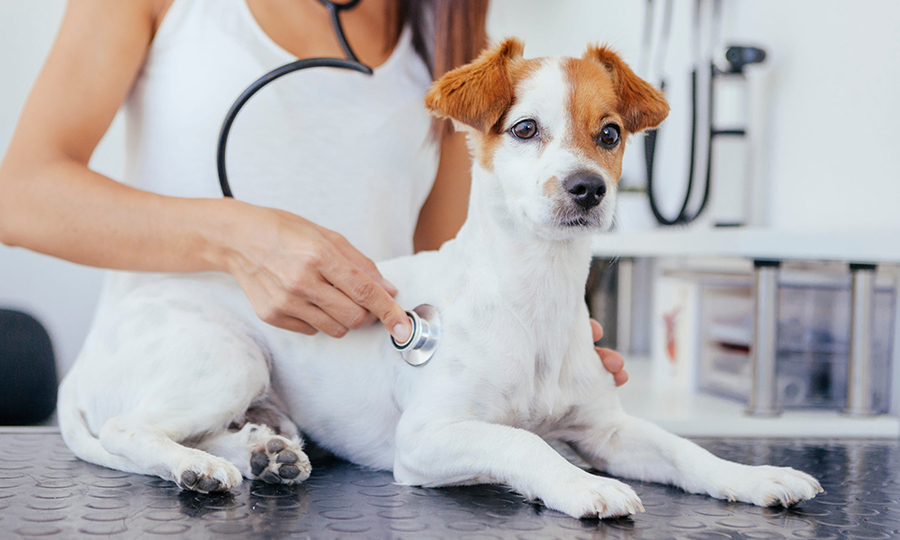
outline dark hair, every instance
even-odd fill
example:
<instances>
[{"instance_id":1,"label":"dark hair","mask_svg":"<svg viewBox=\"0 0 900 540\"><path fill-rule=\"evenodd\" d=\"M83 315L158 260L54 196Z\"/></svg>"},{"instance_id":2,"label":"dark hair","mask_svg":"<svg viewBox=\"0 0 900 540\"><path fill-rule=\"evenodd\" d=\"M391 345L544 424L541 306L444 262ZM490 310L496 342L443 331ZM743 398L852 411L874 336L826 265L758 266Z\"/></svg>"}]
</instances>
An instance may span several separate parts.
<instances>
[{"instance_id":1,"label":"dark hair","mask_svg":"<svg viewBox=\"0 0 900 540\"><path fill-rule=\"evenodd\" d=\"M412 34L412 46L425 63L434 79L441 77L444 73L471 61L487 46L487 36L485 27L488 5L488 0L399 0L395 20L399 23L388 30L393 34L393 43L405 25L411 26ZM432 126L432 133L437 139L452 129L449 121L436 119Z\"/></svg>"},{"instance_id":2,"label":"dark hair","mask_svg":"<svg viewBox=\"0 0 900 540\"><path fill-rule=\"evenodd\" d=\"M417 52L426 62L435 80L448 71L469 62L475 58L487 44L487 39L485 26L488 4L488 0L401 0L398 17L413 29L413 44ZM433 20L429 22L425 19L430 13ZM434 32L430 37L425 33L430 29ZM431 38L430 46L426 41Z\"/></svg>"}]
</instances>

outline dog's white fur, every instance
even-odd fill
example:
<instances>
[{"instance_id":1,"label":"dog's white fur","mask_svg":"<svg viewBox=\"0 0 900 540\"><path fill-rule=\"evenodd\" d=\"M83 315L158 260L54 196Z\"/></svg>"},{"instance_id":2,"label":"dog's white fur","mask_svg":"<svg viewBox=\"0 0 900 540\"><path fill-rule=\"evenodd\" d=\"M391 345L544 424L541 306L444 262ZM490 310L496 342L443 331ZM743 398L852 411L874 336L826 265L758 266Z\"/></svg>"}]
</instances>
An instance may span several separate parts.
<instances>
[{"instance_id":1,"label":"dog's white fur","mask_svg":"<svg viewBox=\"0 0 900 540\"><path fill-rule=\"evenodd\" d=\"M487 167L479 155L477 129L467 126L476 155L469 217L457 238L438 250L379 264L379 271L401 289L396 301L407 307L427 303L439 308L445 332L433 360L418 369L403 363L380 324L350 333L342 339L294 334L261 324L235 282L224 275L202 275L153 283L133 292L90 335L82 353L60 388L59 420L66 443L82 459L121 470L158 476L202 492L238 486L242 476L291 483L305 480L310 470L293 422L304 433L338 455L365 466L393 470L397 483L429 486L498 481L571 516L621 516L643 510L637 494L624 483L588 473L565 460L545 441L564 440L592 465L618 476L673 484L691 492L761 505L792 504L812 497L822 489L811 476L788 468L752 467L721 460L700 447L622 412L612 379L595 354L583 294L591 255L587 231L608 228L613 217L617 178L596 159L568 146L566 134L573 128L568 102L572 84L561 59L543 59L515 84L515 99L503 115ZM584 213L581 225L565 225L560 216L579 211L563 188L547 193L547 178L563 178L580 169L605 177L609 190L600 205ZM537 119L541 141L520 141L505 131L522 118ZM283 462L296 467L298 474L279 476ZM297 459L281 459L284 449L292 451Z\"/></svg>"}]
</instances>

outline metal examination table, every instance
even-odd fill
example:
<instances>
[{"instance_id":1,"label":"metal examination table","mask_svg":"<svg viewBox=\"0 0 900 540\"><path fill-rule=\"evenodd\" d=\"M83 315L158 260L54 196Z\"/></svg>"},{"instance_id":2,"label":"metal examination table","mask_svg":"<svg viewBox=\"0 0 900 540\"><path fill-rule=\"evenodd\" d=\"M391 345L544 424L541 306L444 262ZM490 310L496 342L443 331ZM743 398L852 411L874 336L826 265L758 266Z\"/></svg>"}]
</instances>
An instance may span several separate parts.
<instances>
[{"instance_id":1,"label":"metal examination table","mask_svg":"<svg viewBox=\"0 0 900 540\"><path fill-rule=\"evenodd\" d=\"M230 538L391 539L600 539L884 539L900 537L900 445L899 441L738 439L700 439L696 441L719 456L746 463L787 465L813 473L827 492L792 509L770 509L720 501L660 485L628 481L642 498L646 513L618 520L577 520L529 502L500 485L434 489L394 486L391 473L369 471L339 460L314 462L314 471L308 482L289 488L248 481L226 495L210 496L180 491L172 484L156 478L119 472L80 462L65 446L58 432L51 428L0 428L0 539L35 538L81 538L139 539L167 538L226 539Z\"/></svg>"}]
</instances>

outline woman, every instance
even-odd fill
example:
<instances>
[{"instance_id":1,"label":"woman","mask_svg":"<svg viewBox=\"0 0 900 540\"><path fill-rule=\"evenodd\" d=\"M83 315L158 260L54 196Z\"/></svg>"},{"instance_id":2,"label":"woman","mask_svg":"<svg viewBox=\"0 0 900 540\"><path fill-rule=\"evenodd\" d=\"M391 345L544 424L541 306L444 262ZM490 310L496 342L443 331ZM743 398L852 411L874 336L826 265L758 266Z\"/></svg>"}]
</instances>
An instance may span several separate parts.
<instances>
[{"instance_id":1,"label":"woman","mask_svg":"<svg viewBox=\"0 0 900 540\"><path fill-rule=\"evenodd\" d=\"M429 80L473 58L485 43L486 0L366 0L341 15L348 39L360 61L376 69L373 76L316 69L286 77L254 97L236 123L229 145L229 172L236 200L221 198L215 176L215 141L223 115L244 86L263 73L296 57L342 56L323 2L312 0L81 0L69 4L56 42L26 104L0 170L0 241L83 264L124 271L110 273L98 308L101 313L138 284L169 272L227 272L235 278L262 320L282 328L308 334L320 331L336 337L380 319L398 341L405 341L411 329L403 308L391 299L396 289L381 278L372 261L435 248L454 235L466 217L470 163L463 138L442 125L433 129L421 103ZM123 104L127 122L126 174L122 184L88 169L89 157ZM621 385L627 378L618 353L599 348L600 357ZM593 322L597 340L603 331Z\"/></svg>"}]
</instances>

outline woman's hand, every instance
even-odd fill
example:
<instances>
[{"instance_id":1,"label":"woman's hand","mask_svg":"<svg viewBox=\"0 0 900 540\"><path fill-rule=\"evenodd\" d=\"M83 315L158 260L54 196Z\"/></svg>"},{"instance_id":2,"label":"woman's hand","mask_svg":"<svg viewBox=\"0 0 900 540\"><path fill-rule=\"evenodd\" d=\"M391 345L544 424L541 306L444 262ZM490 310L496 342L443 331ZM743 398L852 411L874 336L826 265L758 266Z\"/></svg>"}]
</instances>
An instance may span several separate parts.
<instances>
[{"instance_id":1,"label":"woman's hand","mask_svg":"<svg viewBox=\"0 0 900 540\"><path fill-rule=\"evenodd\" d=\"M619 353L609 348L594 347L606 370L613 374L616 386L621 386L628 381L628 375L624 367L624 359ZM593 341L596 342L603 338L603 330L601 325L595 320L591 318L590 322L592 330Z\"/></svg>"},{"instance_id":2,"label":"woman's hand","mask_svg":"<svg viewBox=\"0 0 900 540\"><path fill-rule=\"evenodd\" d=\"M404 310L392 298L398 291L380 275L374 263L359 252L341 235L287 212L235 202L240 216L233 234L229 234L231 247L227 249L224 267L237 279L258 315L264 321L280 328L312 335L318 330L334 337L343 337L347 331L371 324L380 319L398 343L406 341L411 331L409 319Z\"/></svg>"}]
</instances>

